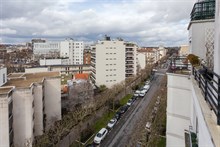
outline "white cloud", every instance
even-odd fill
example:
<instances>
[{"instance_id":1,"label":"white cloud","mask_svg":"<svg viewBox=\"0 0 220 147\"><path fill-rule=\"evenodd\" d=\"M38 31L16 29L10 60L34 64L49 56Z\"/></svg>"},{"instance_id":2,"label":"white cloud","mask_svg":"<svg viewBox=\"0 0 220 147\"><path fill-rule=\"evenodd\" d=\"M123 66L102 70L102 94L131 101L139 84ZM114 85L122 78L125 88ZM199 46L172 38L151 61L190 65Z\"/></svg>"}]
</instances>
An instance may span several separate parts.
<instances>
[{"instance_id":1,"label":"white cloud","mask_svg":"<svg viewBox=\"0 0 220 147\"><path fill-rule=\"evenodd\" d=\"M13 41L13 38L16 42L20 38L24 41L24 37L28 41L34 37L41 37L50 39L54 38L63 39L67 37L84 38L90 40L95 40L100 39L100 34L108 34L114 37L121 37L132 41L136 41L142 45L157 45L162 42L166 45L179 45L179 43L187 43L187 32L186 27L188 23L194 0L165 0L167 1L159 0L141 0L107 1L94 0L92 1L78 0L70 0L64 1L46 0L34 1L20 0L15 2L11 0L8 1L3 3L4 6L3 13L1 17L2 24L0 27L8 29L9 35L6 33L2 35L3 40ZM15 11L8 11L13 9Z\"/></svg>"},{"instance_id":2,"label":"white cloud","mask_svg":"<svg viewBox=\"0 0 220 147\"><path fill-rule=\"evenodd\" d=\"M0 30L0 34L3 35L10 35L8 34L12 35L10 34L16 34L17 32L18 31L7 28L1 28Z\"/></svg>"}]
</instances>

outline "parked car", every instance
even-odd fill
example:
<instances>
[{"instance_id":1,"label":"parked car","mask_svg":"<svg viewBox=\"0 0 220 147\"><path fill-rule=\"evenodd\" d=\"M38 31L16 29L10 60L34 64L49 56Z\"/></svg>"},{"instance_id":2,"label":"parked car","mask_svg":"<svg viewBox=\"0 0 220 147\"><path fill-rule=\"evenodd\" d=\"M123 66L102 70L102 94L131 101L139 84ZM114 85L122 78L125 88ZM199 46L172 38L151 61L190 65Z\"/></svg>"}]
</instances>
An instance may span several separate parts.
<instances>
[{"instance_id":1,"label":"parked car","mask_svg":"<svg viewBox=\"0 0 220 147\"><path fill-rule=\"evenodd\" d=\"M147 80L145 83L145 85L149 85L150 84L150 80Z\"/></svg>"},{"instance_id":2,"label":"parked car","mask_svg":"<svg viewBox=\"0 0 220 147\"><path fill-rule=\"evenodd\" d=\"M141 91L139 95L140 97L144 97L148 90L147 90L143 88L142 90L141 88Z\"/></svg>"},{"instance_id":3,"label":"parked car","mask_svg":"<svg viewBox=\"0 0 220 147\"><path fill-rule=\"evenodd\" d=\"M123 114L127 111L128 107L127 105L123 106L122 106L119 111L122 115Z\"/></svg>"},{"instance_id":4,"label":"parked car","mask_svg":"<svg viewBox=\"0 0 220 147\"><path fill-rule=\"evenodd\" d=\"M134 94L134 96L138 97L141 91L140 90L136 90Z\"/></svg>"},{"instance_id":5,"label":"parked car","mask_svg":"<svg viewBox=\"0 0 220 147\"><path fill-rule=\"evenodd\" d=\"M148 132L152 131L151 130L151 123L149 122L147 122L145 128L147 131Z\"/></svg>"},{"instance_id":6,"label":"parked car","mask_svg":"<svg viewBox=\"0 0 220 147\"><path fill-rule=\"evenodd\" d=\"M133 102L132 98L131 100L130 98L127 103L128 106L131 106Z\"/></svg>"},{"instance_id":7,"label":"parked car","mask_svg":"<svg viewBox=\"0 0 220 147\"><path fill-rule=\"evenodd\" d=\"M102 128L96 135L94 139L94 143L99 144L100 144L103 139L104 139L108 132L109 131L105 128Z\"/></svg>"},{"instance_id":8,"label":"parked car","mask_svg":"<svg viewBox=\"0 0 220 147\"><path fill-rule=\"evenodd\" d=\"M111 119L107 125L108 128L111 129L113 128L117 121L117 120L118 119L114 118L112 119Z\"/></svg>"},{"instance_id":9,"label":"parked car","mask_svg":"<svg viewBox=\"0 0 220 147\"><path fill-rule=\"evenodd\" d=\"M119 120L121 118L121 114L118 110L118 113L117 111L114 117L115 119Z\"/></svg>"},{"instance_id":10,"label":"parked car","mask_svg":"<svg viewBox=\"0 0 220 147\"><path fill-rule=\"evenodd\" d=\"M148 91L150 89L150 85L147 84L142 88Z\"/></svg>"},{"instance_id":11,"label":"parked car","mask_svg":"<svg viewBox=\"0 0 220 147\"><path fill-rule=\"evenodd\" d=\"M138 98L135 96L134 95L131 99L133 100L133 102Z\"/></svg>"}]
</instances>

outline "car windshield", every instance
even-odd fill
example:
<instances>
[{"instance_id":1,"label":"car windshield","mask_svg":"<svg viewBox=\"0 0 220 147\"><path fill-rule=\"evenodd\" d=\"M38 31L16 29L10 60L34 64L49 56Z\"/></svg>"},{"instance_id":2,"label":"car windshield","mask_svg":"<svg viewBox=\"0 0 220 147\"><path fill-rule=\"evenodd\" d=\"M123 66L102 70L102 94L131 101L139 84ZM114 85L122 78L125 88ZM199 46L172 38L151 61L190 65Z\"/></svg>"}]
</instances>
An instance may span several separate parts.
<instances>
[{"instance_id":1,"label":"car windshield","mask_svg":"<svg viewBox=\"0 0 220 147\"><path fill-rule=\"evenodd\" d=\"M115 121L114 120L110 120L110 122L112 125Z\"/></svg>"},{"instance_id":2,"label":"car windshield","mask_svg":"<svg viewBox=\"0 0 220 147\"><path fill-rule=\"evenodd\" d=\"M128 101L129 103L133 101L131 100Z\"/></svg>"},{"instance_id":3,"label":"car windshield","mask_svg":"<svg viewBox=\"0 0 220 147\"><path fill-rule=\"evenodd\" d=\"M100 137L103 135L100 133L99 133L95 136Z\"/></svg>"}]
</instances>

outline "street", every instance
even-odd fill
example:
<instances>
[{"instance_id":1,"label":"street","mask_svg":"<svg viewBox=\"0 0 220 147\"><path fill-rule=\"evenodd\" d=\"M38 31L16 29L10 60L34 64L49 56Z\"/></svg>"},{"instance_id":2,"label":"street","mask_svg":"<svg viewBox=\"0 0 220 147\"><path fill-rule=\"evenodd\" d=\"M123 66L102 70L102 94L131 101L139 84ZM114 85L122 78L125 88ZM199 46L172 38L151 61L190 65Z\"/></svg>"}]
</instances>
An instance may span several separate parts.
<instances>
[{"instance_id":1,"label":"street","mask_svg":"<svg viewBox=\"0 0 220 147\"><path fill-rule=\"evenodd\" d=\"M122 147L128 145L127 143L129 140L133 129L141 118L143 114L143 111L147 108L149 103L153 97L155 93L159 88L159 86L165 74L166 69L161 69L157 72L161 74L155 74L155 78L154 79L151 83L151 87L150 89L144 97L145 98L139 98L131 107L122 117L114 127L108 134L105 139L104 139L100 145L102 147L118 147L118 146Z\"/></svg>"}]
</instances>

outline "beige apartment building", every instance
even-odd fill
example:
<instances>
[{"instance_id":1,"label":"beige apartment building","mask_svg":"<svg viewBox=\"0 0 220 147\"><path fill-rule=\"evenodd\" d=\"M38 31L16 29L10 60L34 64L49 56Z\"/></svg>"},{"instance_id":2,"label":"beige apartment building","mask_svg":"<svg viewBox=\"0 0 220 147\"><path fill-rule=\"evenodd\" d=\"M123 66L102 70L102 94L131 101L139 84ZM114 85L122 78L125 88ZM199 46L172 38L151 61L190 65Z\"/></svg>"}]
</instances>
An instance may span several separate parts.
<instances>
[{"instance_id":1,"label":"beige apartment building","mask_svg":"<svg viewBox=\"0 0 220 147\"><path fill-rule=\"evenodd\" d=\"M14 146L24 146L29 143L32 144L35 136L42 135L44 131L49 129L53 124L56 120L61 120L61 91L60 93L61 86L59 72L42 72L40 73L26 73L12 74L8 75L8 82L3 86L5 87L0 87L0 105L5 106L0 108L1 115L0 124L1 129L0 134L0 146L8 147L13 145Z\"/></svg>"}]
</instances>

